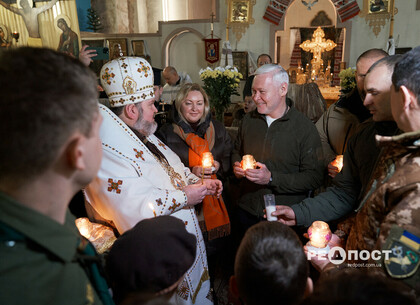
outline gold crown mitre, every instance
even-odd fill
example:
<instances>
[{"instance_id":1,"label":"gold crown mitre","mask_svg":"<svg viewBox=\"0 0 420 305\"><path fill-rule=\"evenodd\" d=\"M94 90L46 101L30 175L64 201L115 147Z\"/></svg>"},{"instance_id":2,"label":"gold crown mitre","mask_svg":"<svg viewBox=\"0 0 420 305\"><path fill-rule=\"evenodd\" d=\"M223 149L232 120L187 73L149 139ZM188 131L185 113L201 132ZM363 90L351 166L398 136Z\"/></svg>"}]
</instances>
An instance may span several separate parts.
<instances>
[{"instance_id":1,"label":"gold crown mitre","mask_svg":"<svg viewBox=\"0 0 420 305\"><path fill-rule=\"evenodd\" d=\"M141 102L154 97L154 86L153 71L151 66L145 59L138 57L120 57L105 64L102 68L100 74L100 78L101 84L107 95L108 96L111 107L117 107Z\"/></svg>"}]
</instances>

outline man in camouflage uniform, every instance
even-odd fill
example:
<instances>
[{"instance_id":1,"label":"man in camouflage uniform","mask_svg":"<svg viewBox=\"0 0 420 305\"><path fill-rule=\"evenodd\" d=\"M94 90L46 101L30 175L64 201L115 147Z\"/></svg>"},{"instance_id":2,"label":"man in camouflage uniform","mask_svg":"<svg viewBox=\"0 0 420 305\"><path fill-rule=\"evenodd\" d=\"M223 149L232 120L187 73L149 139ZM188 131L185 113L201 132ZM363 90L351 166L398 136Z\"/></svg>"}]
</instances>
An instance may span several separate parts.
<instances>
[{"instance_id":1,"label":"man in camouflage uniform","mask_svg":"<svg viewBox=\"0 0 420 305\"><path fill-rule=\"evenodd\" d=\"M396 66L392 76L391 101L392 114L403 134L392 137L377 136L378 143L382 148L381 154L372 176L370 188L361 204L346 244L346 250L367 250L371 252L375 250L385 250L389 252L389 256L383 255L379 263L389 276L402 280L416 291L417 297L420 297L420 274L418 269L420 264L420 144L420 73L420 46L403 56ZM382 69L378 65L376 69Z\"/></svg>"}]
</instances>

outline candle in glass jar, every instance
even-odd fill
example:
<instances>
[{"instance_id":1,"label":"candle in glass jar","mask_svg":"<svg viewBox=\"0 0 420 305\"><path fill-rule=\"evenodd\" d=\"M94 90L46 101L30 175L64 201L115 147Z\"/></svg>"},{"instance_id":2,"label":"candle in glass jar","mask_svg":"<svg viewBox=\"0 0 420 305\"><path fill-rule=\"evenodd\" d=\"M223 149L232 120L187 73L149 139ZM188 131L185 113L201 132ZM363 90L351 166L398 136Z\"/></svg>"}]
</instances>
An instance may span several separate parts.
<instances>
[{"instance_id":1,"label":"candle in glass jar","mask_svg":"<svg viewBox=\"0 0 420 305\"><path fill-rule=\"evenodd\" d=\"M343 166L343 155L337 155L335 159L332 163L332 165L338 168L338 172L340 172Z\"/></svg>"},{"instance_id":2,"label":"candle in glass jar","mask_svg":"<svg viewBox=\"0 0 420 305\"><path fill-rule=\"evenodd\" d=\"M78 229L81 235L88 239L90 238L92 233L91 233L93 229L92 223L90 222L88 218L84 217L80 218L77 218L75 221L76 226Z\"/></svg>"},{"instance_id":3,"label":"candle in glass jar","mask_svg":"<svg viewBox=\"0 0 420 305\"><path fill-rule=\"evenodd\" d=\"M308 235L310 240L310 244L312 247L319 248L323 248L327 247L329 241L331 240L332 234L328 224L322 221L314 221L308 230Z\"/></svg>"},{"instance_id":4,"label":"candle in glass jar","mask_svg":"<svg viewBox=\"0 0 420 305\"><path fill-rule=\"evenodd\" d=\"M242 159L242 168L245 170L250 169L254 169L255 167L255 162L256 162L253 156L251 155L244 155Z\"/></svg>"},{"instance_id":5,"label":"candle in glass jar","mask_svg":"<svg viewBox=\"0 0 420 305\"><path fill-rule=\"evenodd\" d=\"M205 168L211 168L213 165L213 157L211 152L204 152L202 158L202 167Z\"/></svg>"}]
</instances>

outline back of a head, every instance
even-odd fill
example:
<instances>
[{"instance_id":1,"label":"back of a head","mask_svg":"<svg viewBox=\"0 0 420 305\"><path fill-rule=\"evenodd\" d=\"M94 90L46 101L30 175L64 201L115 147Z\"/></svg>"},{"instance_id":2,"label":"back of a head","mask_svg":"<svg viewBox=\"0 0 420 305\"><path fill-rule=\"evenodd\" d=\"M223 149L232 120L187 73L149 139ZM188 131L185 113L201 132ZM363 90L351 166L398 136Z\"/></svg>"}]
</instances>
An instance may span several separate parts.
<instances>
[{"instance_id":1,"label":"back of a head","mask_svg":"<svg viewBox=\"0 0 420 305\"><path fill-rule=\"evenodd\" d=\"M392 75L395 65L401 60L402 56L403 55L396 54L398 55L387 56L377 61L368 69L367 74L371 73L374 70L379 67L386 66L390 74L390 76Z\"/></svg>"},{"instance_id":2,"label":"back of a head","mask_svg":"<svg viewBox=\"0 0 420 305\"><path fill-rule=\"evenodd\" d=\"M273 81L278 85L285 82L288 84L289 83L289 79L287 71L282 67L280 65L274 64L265 64L257 69L255 73L256 76L259 75L271 73Z\"/></svg>"},{"instance_id":3,"label":"back of a head","mask_svg":"<svg viewBox=\"0 0 420 305\"><path fill-rule=\"evenodd\" d=\"M367 59L380 58L388 56L389 54L385 51L381 49L375 48L371 49L370 49L364 52L360 55L359 56L356 61L356 65L362 59Z\"/></svg>"},{"instance_id":4,"label":"back of a head","mask_svg":"<svg viewBox=\"0 0 420 305\"><path fill-rule=\"evenodd\" d=\"M417 98L418 103L420 103L420 46L402 55L401 60L396 64L392 78L392 82L398 92L400 86L404 85L412 92L414 93Z\"/></svg>"},{"instance_id":5,"label":"back of a head","mask_svg":"<svg viewBox=\"0 0 420 305\"><path fill-rule=\"evenodd\" d=\"M338 271L333 275L322 277L317 283L314 288L314 293L302 304L309 305L394 305L396 304L414 305L415 301L413 295L411 295L407 287L398 281L387 278L384 274L377 273L370 270L356 269L345 269Z\"/></svg>"},{"instance_id":6,"label":"back of a head","mask_svg":"<svg viewBox=\"0 0 420 305\"><path fill-rule=\"evenodd\" d=\"M127 231L119 237L113 245L107 257L106 267L109 277L112 281L112 286L116 302L119 302L132 293L145 293L159 295L173 292L176 287L172 287L184 275L194 262L196 251L196 239L194 235L187 232L184 223L179 219L172 216L160 216L155 218L142 220L131 229Z\"/></svg>"},{"instance_id":7,"label":"back of a head","mask_svg":"<svg viewBox=\"0 0 420 305\"><path fill-rule=\"evenodd\" d=\"M241 243L236 256L235 263L235 275L240 297L247 305L270 304L298 304L303 298L309 274L309 269L308 262L303 250L301 242L295 232L287 226L278 222L268 222L264 221L252 226L246 233Z\"/></svg>"},{"instance_id":8,"label":"back of a head","mask_svg":"<svg viewBox=\"0 0 420 305\"><path fill-rule=\"evenodd\" d=\"M94 116L98 109L97 99L98 95L96 88L97 84L95 75L78 60L49 49L23 47L8 50L1 53L0 58L0 82L1 86L0 103L0 132L2 140L0 142L0 182L11 181L16 185L23 183L45 172L57 158L59 151L70 135L76 130L89 136Z\"/></svg>"}]
</instances>

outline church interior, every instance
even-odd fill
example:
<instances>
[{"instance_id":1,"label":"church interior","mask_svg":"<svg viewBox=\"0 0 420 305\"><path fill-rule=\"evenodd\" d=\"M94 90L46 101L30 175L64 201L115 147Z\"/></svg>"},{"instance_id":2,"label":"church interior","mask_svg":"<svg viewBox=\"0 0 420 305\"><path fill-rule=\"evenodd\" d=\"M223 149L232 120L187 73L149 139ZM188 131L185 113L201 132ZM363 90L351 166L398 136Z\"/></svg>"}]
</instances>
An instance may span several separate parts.
<instances>
[{"instance_id":1,"label":"church interior","mask_svg":"<svg viewBox=\"0 0 420 305\"><path fill-rule=\"evenodd\" d=\"M244 107L247 81L252 80L258 67L259 54L269 55L273 62L286 69L289 79L287 97L294 101L294 106L315 124L322 115L344 95L356 87L355 78L351 88L347 88L346 71L353 77L359 55L370 49L380 49L390 54L404 54L420 45L420 0L182 0L0 0L0 51L25 46L45 47L67 53L77 58L85 44L96 50L97 55L89 65L99 79L102 67L113 59L136 56L146 59L157 73L155 77L161 78L160 87L169 82L161 73L167 67L174 67L178 72L187 74L193 82L205 87L204 72L219 69L232 69L238 79L235 89L220 110L212 109L214 115L223 123L233 143L238 136L238 127L234 123L237 110ZM229 278L233 264L230 260L217 267L212 284L215 296L214 304L227 305L246 304L233 296L229 288ZM164 124L170 114L167 110L174 99L169 102L162 97L156 117L159 125ZM109 241L114 242L117 234L108 228L97 249L104 252L108 251ZM111 180L109 191L118 191L122 183ZM85 201L81 190L73 199L74 205ZM85 216L84 208L73 206L75 216ZM310 272L315 281L319 275L312 266ZM419 242L416 247L417 262L420 256ZM81 220L78 226L88 226L92 230L92 223L83 224ZM340 155L342 161L345 146Z\"/></svg>"},{"instance_id":2,"label":"church interior","mask_svg":"<svg viewBox=\"0 0 420 305\"><path fill-rule=\"evenodd\" d=\"M338 73L343 69L355 66L356 59L364 51L371 48L389 49L389 38L393 38L396 51L403 51L420 44L420 40L417 30L419 24L420 4L418 0L386 0L386 9L372 12L370 6L372 1L367 0L337 1L332 0L306 1L297 0L279 1L280 6L278 10L270 6L270 1L205 0L164 0L160 1L144 0L78 0L74 1L60 1L50 10L38 16L43 45L55 48L59 45L60 30L56 25L57 16L64 16L71 29L78 34L79 46L86 44L96 47L110 47L110 58L115 55L114 46L117 42L123 55L149 56L153 67L164 69L167 65L188 73L193 81L200 83L199 70L208 67L225 66L222 62L223 42L229 41L234 57L234 64L239 65L241 74L252 74L256 67L258 54L269 54L273 60L294 75L298 68L306 69L314 53L298 48L303 41L313 39L313 32L319 26L324 30L326 39L330 39L338 45L332 50L322 50L323 70L330 70L321 77L323 96L330 100L338 99L338 91L334 88L340 84ZM12 46L26 45L28 33L22 20L12 12L0 6L0 25L4 26L5 38ZM203 39L219 39L218 60L206 61L206 51ZM30 1L36 7L40 7L49 1ZM243 10L246 16L235 16L235 11L238 7ZM88 13L87 9L93 9L93 14L99 18L95 21ZM91 18L90 27L95 28L95 22L100 21L99 29L89 29L89 18ZM311 82L311 75L307 75L305 80L300 77L300 82ZM243 96L232 96L232 102L240 101ZM240 93L245 83L246 75L240 82ZM20 37L16 39L12 38L12 33L19 33ZM93 62L97 67L104 62Z\"/></svg>"}]
</instances>

